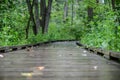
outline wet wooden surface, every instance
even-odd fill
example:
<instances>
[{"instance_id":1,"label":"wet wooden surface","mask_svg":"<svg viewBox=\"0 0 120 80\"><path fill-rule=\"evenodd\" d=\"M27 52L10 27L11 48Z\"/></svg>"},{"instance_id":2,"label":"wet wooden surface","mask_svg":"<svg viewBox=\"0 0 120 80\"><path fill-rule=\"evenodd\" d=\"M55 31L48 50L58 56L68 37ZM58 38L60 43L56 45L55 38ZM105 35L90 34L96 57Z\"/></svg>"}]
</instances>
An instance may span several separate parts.
<instances>
[{"instance_id":1,"label":"wet wooden surface","mask_svg":"<svg viewBox=\"0 0 120 80\"><path fill-rule=\"evenodd\" d=\"M40 46L41 47L36 47L29 51L27 50L21 50L7 53L3 54L4 57L2 58L1 56L0 61L0 80L119 80L120 78L120 64L117 63L103 58L97 55L90 53L85 50L78 47L75 43L76 42L55 42L57 43L52 43Z\"/></svg>"}]
</instances>

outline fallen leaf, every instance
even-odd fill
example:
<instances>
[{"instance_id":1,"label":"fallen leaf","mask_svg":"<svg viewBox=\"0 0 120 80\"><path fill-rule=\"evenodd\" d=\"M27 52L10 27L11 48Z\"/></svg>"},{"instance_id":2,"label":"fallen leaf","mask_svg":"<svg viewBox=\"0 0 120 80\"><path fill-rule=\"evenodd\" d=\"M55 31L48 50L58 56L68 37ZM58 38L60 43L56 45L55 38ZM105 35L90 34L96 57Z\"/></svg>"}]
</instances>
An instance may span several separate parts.
<instances>
[{"instance_id":1,"label":"fallen leaf","mask_svg":"<svg viewBox=\"0 0 120 80\"><path fill-rule=\"evenodd\" d=\"M32 77L33 74L31 73L21 73L22 76L28 77Z\"/></svg>"},{"instance_id":2,"label":"fallen leaf","mask_svg":"<svg viewBox=\"0 0 120 80\"><path fill-rule=\"evenodd\" d=\"M2 59L4 57L1 53L0 56Z\"/></svg>"},{"instance_id":3,"label":"fallen leaf","mask_svg":"<svg viewBox=\"0 0 120 80\"><path fill-rule=\"evenodd\" d=\"M41 67L37 67L37 69L42 70L46 67L43 66L39 66Z\"/></svg>"}]
</instances>

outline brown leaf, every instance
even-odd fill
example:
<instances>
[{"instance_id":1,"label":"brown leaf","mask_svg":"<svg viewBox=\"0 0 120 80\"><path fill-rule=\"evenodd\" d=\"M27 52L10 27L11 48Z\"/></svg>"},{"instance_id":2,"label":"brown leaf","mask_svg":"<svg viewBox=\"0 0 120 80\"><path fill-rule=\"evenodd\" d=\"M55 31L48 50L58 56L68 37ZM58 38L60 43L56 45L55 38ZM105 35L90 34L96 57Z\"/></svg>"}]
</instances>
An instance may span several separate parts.
<instances>
[{"instance_id":1,"label":"brown leaf","mask_svg":"<svg viewBox=\"0 0 120 80\"><path fill-rule=\"evenodd\" d=\"M36 68L39 70L42 70L46 67L43 66L41 66Z\"/></svg>"}]
</instances>

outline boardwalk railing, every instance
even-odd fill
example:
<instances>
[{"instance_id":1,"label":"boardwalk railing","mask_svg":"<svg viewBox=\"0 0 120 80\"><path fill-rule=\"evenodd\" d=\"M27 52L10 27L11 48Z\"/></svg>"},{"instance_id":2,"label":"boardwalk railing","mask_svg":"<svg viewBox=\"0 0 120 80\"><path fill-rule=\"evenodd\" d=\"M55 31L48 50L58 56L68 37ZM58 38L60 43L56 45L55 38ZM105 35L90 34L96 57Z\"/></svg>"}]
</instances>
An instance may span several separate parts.
<instances>
[{"instance_id":1,"label":"boardwalk railing","mask_svg":"<svg viewBox=\"0 0 120 80\"><path fill-rule=\"evenodd\" d=\"M41 42L33 44L29 44L16 46L11 46L1 47L0 49L0 53L4 53L18 50L25 49L29 47L33 47L38 46L45 44L57 42L71 41L77 41L73 39L74 40L57 40L49 41Z\"/></svg>"},{"instance_id":2,"label":"boardwalk railing","mask_svg":"<svg viewBox=\"0 0 120 80\"><path fill-rule=\"evenodd\" d=\"M81 46L85 49L89 51L102 56L108 59L115 59L120 60L120 52L116 52L104 50L100 48L90 47L87 46L78 42L75 43L79 46ZM57 42L71 41L78 41L76 40L72 39L74 40L56 40L50 41L40 42L35 44L31 44L16 46L11 46L1 47L0 49L0 53L4 53L18 50L25 49L29 47L33 47L38 46L45 44Z\"/></svg>"},{"instance_id":3,"label":"boardwalk railing","mask_svg":"<svg viewBox=\"0 0 120 80\"><path fill-rule=\"evenodd\" d=\"M89 47L85 45L78 42L76 44L79 46L81 46L85 49L89 51L102 56L108 59L116 60L120 60L120 52L116 52L100 49L102 48Z\"/></svg>"}]
</instances>

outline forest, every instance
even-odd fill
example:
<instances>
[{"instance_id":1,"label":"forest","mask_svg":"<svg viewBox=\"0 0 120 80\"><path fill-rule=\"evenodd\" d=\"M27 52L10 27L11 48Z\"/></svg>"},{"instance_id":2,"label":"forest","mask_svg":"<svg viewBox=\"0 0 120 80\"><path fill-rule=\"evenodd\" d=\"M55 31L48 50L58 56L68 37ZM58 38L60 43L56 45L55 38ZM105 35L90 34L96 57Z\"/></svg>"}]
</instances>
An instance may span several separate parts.
<instances>
[{"instance_id":1,"label":"forest","mask_svg":"<svg viewBox=\"0 0 120 80\"><path fill-rule=\"evenodd\" d=\"M16 45L33 44L39 42L41 42L53 40L69 40L74 39L80 41L80 43L84 44L88 46L92 46L108 50L119 51L120 51L120 1L118 0L0 0L0 47L5 46L12 46Z\"/></svg>"}]
</instances>

